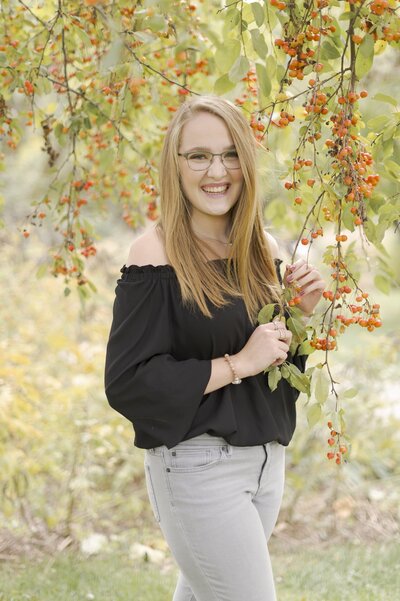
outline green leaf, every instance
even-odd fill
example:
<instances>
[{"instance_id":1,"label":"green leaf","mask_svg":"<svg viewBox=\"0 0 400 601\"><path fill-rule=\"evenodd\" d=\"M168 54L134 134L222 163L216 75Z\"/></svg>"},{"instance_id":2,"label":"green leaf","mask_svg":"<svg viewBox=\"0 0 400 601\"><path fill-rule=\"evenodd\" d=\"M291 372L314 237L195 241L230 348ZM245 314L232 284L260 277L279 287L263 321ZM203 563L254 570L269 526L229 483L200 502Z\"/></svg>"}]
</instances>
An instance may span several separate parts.
<instances>
[{"instance_id":1,"label":"green leaf","mask_svg":"<svg viewBox=\"0 0 400 601\"><path fill-rule=\"evenodd\" d=\"M217 79L214 84L214 91L217 95L221 95L235 88L235 84L229 79L228 74L224 74L224 75Z\"/></svg>"},{"instance_id":2,"label":"green leaf","mask_svg":"<svg viewBox=\"0 0 400 601\"><path fill-rule=\"evenodd\" d=\"M235 7L237 6L232 6L234 7L229 8L225 15L226 23L228 27L229 31L231 31L235 26L239 24L241 19L241 15L240 11Z\"/></svg>"},{"instance_id":3,"label":"green leaf","mask_svg":"<svg viewBox=\"0 0 400 601\"><path fill-rule=\"evenodd\" d=\"M224 73L228 72L240 54L241 45L239 40L234 40L230 39L225 41L223 45L216 51L215 56L215 62L219 70Z\"/></svg>"},{"instance_id":4,"label":"green leaf","mask_svg":"<svg viewBox=\"0 0 400 601\"><path fill-rule=\"evenodd\" d=\"M258 27L260 27L263 25L265 16L264 9L258 2L254 2L250 5L253 12L254 18Z\"/></svg>"},{"instance_id":5,"label":"green leaf","mask_svg":"<svg viewBox=\"0 0 400 601\"><path fill-rule=\"evenodd\" d=\"M374 40L372 35L368 34L364 36L363 40L358 49L355 66L356 70L356 75L359 80L366 75L370 70L372 66L374 57Z\"/></svg>"},{"instance_id":6,"label":"green leaf","mask_svg":"<svg viewBox=\"0 0 400 601\"><path fill-rule=\"evenodd\" d=\"M98 290L94 283L89 280L88 279L87 284L93 292L97 292Z\"/></svg>"},{"instance_id":7,"label":"green leaf","mask_svg":"<svg viewBox=\"0 0 400 601\"><path fill-rule=\"evenodd\" d=\"M395 133L398 126L397 124L393 124L392 126L388 126L384 131L382 137L384 142L387 142L389 139L391 147L393 144L393 138L395 137Z\"/></svg>"},{"instance_id":8,"label":"green leaf","mask_svg":"<svg viewBox=\"0 0 400 601\"><path fill-rule=\"evenodd\" d=\"M101 58L99 68L98 70L99 74L105 76L106 72L110 70L117 65L120 61L124 47L123 42L121 38L116 38L112 43L108 52Z\"/></svg>"},{"instance_id":9,"label":"green leaf","mask_svg":"<svg viewBox=\"0 0 400 601\"><path fill-rule=\"evenodd\" d=\"M290 375L289 368L288 369L289 364L287 363L283 363L281 366L282 377L286 379L288 379Z\"/></svg>"},{"instance_id":10,"label":"green leaf","mask_svg":"<svg viewBox=\"0 0 400 601\"><path fill-rule=\"evenodd\" d=\"M266 60L266 67L267 73L269 80L272 80L276 73L277 65L276 60L273 55L269 55Z\"/></svg>"},{"instance_id":11,"label":"green leaf","mask_svg":"<svg viewBox=\"0 0 400 601\"><path fill-rule=\"evenodd\" d=\"M317 424L321 418L322 410L320 405L318 404L314 404L309 407L309 408L307 412L307 420L310 428L311 428Z\"/></svg>"},{"instance_id":12,"label":"green leaf","mask_svg":"<svg viewBox=\"0 0 400 601\"><path fill-rule=\"evenodd\" d=\"M379 131L390 121L390 117L387 115L378 115L367 121L367 124L368 128L373 130L375 131Z\"/></svg>"},{"instance_id":13,"label":"green leaf","mask_svg":"<svg viewBox=\"0 0 400 601\"><path fill-rule=\"evenodd\" d=\"M396 162L389 159L385 161L385 167L388 172L393 174L395 178L400 178L400 166Z\"/></svg>"},{"instance_id":14,"label":"green leaf","mask_svg":"<svg viewBox=\"0 0 400 601\"><path fill-rule=\"evenodd\" d=\"M158 39L156 34L153 34L147 31L136 31L131 35L139 41L145 43L150 43L154 41L156 39Z\"/></svg>"},{"instance_id":15,"label":"green leaf","mask_svg":"<svg viewBox=\"0 0 400 601\"><path fill-rule=\"evenodd\" d=\"M249 60L244 56L239 56L236 60L229 72L228 76L232 82L236 83L243 79L249 70L250 66Z\"/></svg>"},{"instance_id":16,"label":"green leaf","mask_svg":"<svg viewBox=\"0 0 400 601\"><path fill-rule=\"evenodd\" d=\"M339 58L341 55L337 48L331 42L327 41L326 41L322 44L321 53L321 58L322 60Z\"/></svg>"},{"instance_id":17,"label":"green leaf","mask_svg":"<svg viewBox=\"0 0 400 601\"><path fill-rule=\"evenodd\" d=\"M327 400L329 393L329 389L330 383L323 369L318 369L313 373L313 377L312 381L314 390L314 395L317 401L322 404Z\"/></svg>"},{"instance_id":18,"label":"green leaf","mask_svg":"<svg viewBox=\"0 0 400 601\"><path fill-rule=\"evenodd\" d=\"M350 212L350 208L347 204L344 208L342 215L342 220L344 225L349 231L353 232L355 228L354 221L354 215Z\"/></svg>"},{"instance_id":19,"label":"green leaf","mask_svg":"<svg viewBox=\"0 0 400 601\"><path fill-rule=\"evenodd\" d=\"M286 73L286 70L284 66L280 64L277 64L276 69L276 78L279 83L280 84L285 77Z\"/></svg>"},{"instance_id":20,"label":"green leaf","mask_svg":"<svg viewBox=\"0 0 400 601\"><path fill-rule=\"evenodd\" d=\"M305 340L300 344L298 349L297 352L298 355L308 355L312 353L316 350L315 348L311 346L311 344L309 340Z\"/></svg>"},{"instance_id":21,"label":"green leaf","mask_svg":"<svg viewBox=\"0 0 400 601\"><path fill-rule=\"evenodd\" d=\"M163 30L166 29L167 23L165 18L161 15L154 15L152 16L147 18L144 23L145 27L145 28L149 28L151 31L158 32Z\"/></svg>"},{"instance_id":22,"label":"green leaf","mask_svg":"<svg viewBox=\"0 0 400 601\"><path fill-rule=\"evenodd\" d=\"M347 390L342 394L343 399L344 398L353 398L358 394L359 390L355 388L351 388Z\"/></svg>"},{"instance_id":23,"label":"green leaf","mask_svg":"<svg viewBox=\"0 0 400 601\"><path fill-rule=\"evenodd\" d=\"M291 331L293 335L293 339L299 343L303 342L303 341L306 336L306 327L302 321L294 317L290 317L287 321L287 328Z\"/></svg>"},{"instance_id":24,"label":"green leaf","mask_svg":"<svg viewBox=\"0 0 400 601\"><path fill-rule=\"evenodd\" d=\"M242 3L241 6L241 11L242 17L241 22L243 27L243 23L245 23L245 28L247 28L248 24L253 23L255 19L254 12L251 7L248 3Z\"/></svg>"},{"instance_id":25,"label":"green leaf","mask_svg":"<svg viewBox=\"0 0 400 601\"><path fill-rule=\"evenodd\" d=\"M263 307L260 311L258 315L258 322L261 324L269 323L271 321L275 308L275 304L268 304Z\"/></svg>"},{"instance_id":26,"label":"green leaf","mask_svg":"<svg viewBox=\"0 0 400 601\"><path fill-rule=\"evenodd\" d=\"M268 47L263 36L258 29L254 29L250 31L252 40L253 47L261 59L265 60L268 53Z\"/></svg>"},{"instance_id":27,"label":"green leaf","mask_svg":"<svg viewBox=\"0 0 400 601\"><path fill-rule=\"evenodd\" d=\"M266 97L270 96L271 90L271 82L266 69L264 65L256 62L256 69L257 77L260 87L261 93Z\"/></svg>"},{"instance_id":28,"label":"green leaf","mask_svg":"<svg viewBox=\"0 0 400 601\"><path fill-rule=\"evenodd\" d=\"M372 100L380 101L388 103L394 106L395 107L397 107L399 103L396 99L391 96L381 93L377 93L373 98L372 96Z\"/></svg>"},{"instance_id":29,"label":"green leaf","mask_svg":"<svg viewBox=\"0 0 400 601\"><path fill-rule=\"evenodd\" d=\"M285 377L292 386L301 392L307 393L308 396L310 396L310 381L309 377L298 369L294 364L290 363L285 363L282 367L286 366L288 373L286 376L284 371L282 373L283 377Z\"/></svg>"},{"instance_id":30,"label":"green leaf","mask_svg":"<svg viewBox=\"0 0 400 601\"><path fill-rule=\"evenodd\" d=\"M341 13L338 18L340 20L349 20L353 18L355 13L348 11L345 12Z\"/></svg>"},{"instance_id":31,"label":"green leaf","mask_svg":"<svg viewBox=\"0 0 400 601\"><path fill-rule=\"evenodd\" d=\"M81 28L77 26L75 27L74 28L74 33L78 35L78 36L86 47L90 47L91 46L91 42L90 37L85 30L81 29Z\"/></svg>"},{"instance_id":32,"label":"green leaf","mask_svg":"<svg viewBox=\"0 0 400 601\"><path fill-rule=\"evenodd\" d=\"M46 263L42 263L39 267L36 272L36 278L39 279L43 278L47 273L48 269L48 265Z\"/></svg>"},{"instance_id":33,"label":"green leaf","mask_svg":"<svg viewBox=\"0 0 400 601\"><path fill-rule=\"evenodd\" d=\"M391 289L391 282L388 278L380 274L375 276L374 281L376 288L382 292L387 295L390 293Z\"/></svg>"},{"instance_id":34,"label":"green leaf","mask_svg":"<svg viewBox=\"0 0 400 601\"><path fill-rule=\"evenodd\" d=\"M278 384L282 377L282 375L281 371L278 366L275 366L270 372L269 370L268 379L268 385L272 393L276 389Z\"/></svg>"},{"instance_id":35,"label":"green leaf","mask_svg":"<svg viewBox=\"0 0 400 601\"><path fill-rule=\"evenodd\" d=\"M292 338L292 340L289 347L289 352L293 357L296 352L298 348L299 344L294 340Z\"/></svg>"},{"instance_id":36,"label":"green leaf","mask_svg":"<svg viewBox=\"0 0 400 601\"><path fill-rule=\"evenodd\" d=\"M370 242L375 243L377 242L376 233L376 227L372 219L368 219L364 224L364 231L367 237Z\"/></svg>"}]
</instances>

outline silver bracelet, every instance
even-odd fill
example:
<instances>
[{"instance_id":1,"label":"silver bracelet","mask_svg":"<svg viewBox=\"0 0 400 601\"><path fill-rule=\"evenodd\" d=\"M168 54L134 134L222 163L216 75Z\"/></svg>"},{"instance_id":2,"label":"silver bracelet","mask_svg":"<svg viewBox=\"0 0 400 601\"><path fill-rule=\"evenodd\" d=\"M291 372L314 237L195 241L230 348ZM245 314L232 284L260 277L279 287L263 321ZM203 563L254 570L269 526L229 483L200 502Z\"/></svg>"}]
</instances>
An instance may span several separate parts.
<instances>
[{"instance_id":1,"label":"silver bracelet","mask_svg":"<svg viewBox=\"0 0 400 601\"><path fill-rule=\"evenodd\" d=\"M235 369L230 357L229 354L225 354L224 357L224 358L228 363L230 367L234 377L232 384L234 384L236 385L241 383L242 381L238 376Z\"/></svg>"}]
</instances>

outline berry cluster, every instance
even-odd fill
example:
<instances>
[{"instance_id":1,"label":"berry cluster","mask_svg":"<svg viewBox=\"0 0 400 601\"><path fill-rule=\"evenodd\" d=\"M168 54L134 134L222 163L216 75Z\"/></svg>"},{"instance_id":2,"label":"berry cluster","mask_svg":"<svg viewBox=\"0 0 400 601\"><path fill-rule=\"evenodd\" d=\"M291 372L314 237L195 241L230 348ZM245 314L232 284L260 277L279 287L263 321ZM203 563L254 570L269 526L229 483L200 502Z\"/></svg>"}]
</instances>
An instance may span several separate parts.
<instances>
[{"instance_id":1,"label":"berry cluster","mask_svg":"<svg viewBox=\"0 0 400 601\"><path fill-rule=\"evenodd\" d=\"M157 219L158 215L157 210L157 205L156 200L159 195L159 192L155 184L155 180L154 180L150 166L147 165L139 168L139 172L144 174L144 180L140 184L140 188L150 196L147 205L147 210L146 214L147 218L153 221Z\"/></svg>"},{"instance_id":2,"label":"berry cluster","mask_svg":"<svg viewBox=\"0 0 400 601\"><path fill-rule=\"evenodd\" d=\"M329 350L333 350L337 347L337 343L335 339L337 335L336 329L330 328L328 333L326 337L318 337L314 335L310 342L311 347L317 350L321 350L325 351Z\"/></svg>"},{"instance_id":3,"label":"berry cluster","mask_svg":"<svg viewBox=\"0 0 400 601\"><path fill-rule=\"evenodd\" d=\"M323 65L315 60L315 50L309 47L309 42L315 42L319 43L322 36L327 36L336 31L335 27L332 23L333 19L329 14L321 15L319 11L328 6L327 0L317 0L317 6L318 10L314 10L308 13L306 21L297 24L302 30L295 33L288 34L284 39L279 38L275 40L274 44L290 57L290 61L287 66L288 72L288 78L287 83L290 84L294 79L303 80L305 75L303 70L311 65L315 72L319 72L323 69ZM286 7L286 3L279 0L271 0L271 5L283 11ZM318 26L312 23L318 17L319 19ZM290 17L295 17L291 13ZM295 18L293 22L295 25Z\"/></svg>"},{"instance_id":4,"label":"berry cluster","mask_svg":"<svg viewBox=\"0 0 400 601\"><path fill-rule=\"evenodd\" d=\"M332 429L333 425L331 421L327 421L327 425L330 431L330 436L327 441L329 446L336 449L327 452L327 459L331 460L335 459L336 464L340 465L343 461L343 457L348 451L347 446L340 443L340 438L342 434Z\"/></svg>"}]
</instances>

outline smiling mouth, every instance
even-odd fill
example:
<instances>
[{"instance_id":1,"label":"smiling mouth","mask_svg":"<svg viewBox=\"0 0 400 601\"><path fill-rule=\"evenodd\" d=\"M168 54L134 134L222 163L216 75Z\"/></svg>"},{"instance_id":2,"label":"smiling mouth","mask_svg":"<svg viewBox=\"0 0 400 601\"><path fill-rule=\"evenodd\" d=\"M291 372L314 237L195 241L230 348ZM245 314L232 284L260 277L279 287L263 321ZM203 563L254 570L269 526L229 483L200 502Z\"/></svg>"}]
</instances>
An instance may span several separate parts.
<instances>
[{"instance_id":1,"label":"smiling mouth","mask_svg":"<svg viewBox=\"0 0 400 601\"><path fill-rule=\"evenodd\" d=\"M225 195L225 194L228 190L230 188L230 184L226 184L228 185L219 186L215 186L211 187L205 186L201 188L203 192L210 196L217 197Z\"/></svg>"}]
</instances>

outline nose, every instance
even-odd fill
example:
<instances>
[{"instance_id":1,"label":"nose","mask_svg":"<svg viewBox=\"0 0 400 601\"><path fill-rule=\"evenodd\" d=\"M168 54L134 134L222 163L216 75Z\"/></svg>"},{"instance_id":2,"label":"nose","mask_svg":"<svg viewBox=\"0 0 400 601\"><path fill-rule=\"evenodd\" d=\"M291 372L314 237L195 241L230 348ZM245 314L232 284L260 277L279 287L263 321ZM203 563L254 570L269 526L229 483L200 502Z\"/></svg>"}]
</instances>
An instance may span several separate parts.
<instances>
[{"instance_id":1,"label":"nose","mask_svg":"<svg viewBox=\"0 0 400 601\"><path fill-rule=\"evenodd\" d=\"M220 156L213 156L211 162L210 166L207 171L208 175L218 177L221 173L225 174L227 171L222 161L222 157Z\"/></svg>"}]
</instances>

